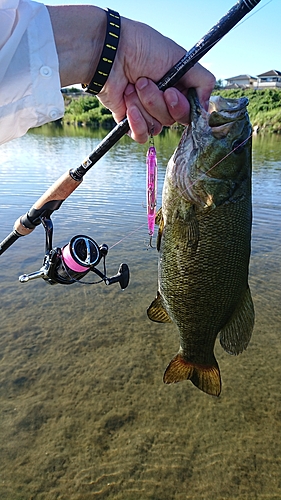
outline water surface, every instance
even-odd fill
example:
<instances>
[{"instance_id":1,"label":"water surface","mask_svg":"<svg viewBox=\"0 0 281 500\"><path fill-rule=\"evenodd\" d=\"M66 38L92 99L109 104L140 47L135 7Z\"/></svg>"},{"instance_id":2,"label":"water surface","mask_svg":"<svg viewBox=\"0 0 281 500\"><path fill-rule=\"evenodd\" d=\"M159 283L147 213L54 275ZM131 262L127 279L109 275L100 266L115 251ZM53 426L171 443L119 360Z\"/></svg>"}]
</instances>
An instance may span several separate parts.
<instances>
[{"instance_id":1,"label":"water surface","mask_svg":"<svg viewBox=\"0 0 281 500\"><path fill-rule=\"evenodd\" d=\"M256 136L253 143L253 236L250 281L256 312L256 323L252 340L246 352L237 357L226 355L218 344L216 352L222 375L222 395L217 399L202 393L189 382L168 386L162 383L163 370L179 348L175 326L154 324L147 319L146 310L157 290L157 252L146 248L147 237L145 201L145 148L124 137L86 176L82 184L54 215L54 245L63 246L73 235L84 233L111 247L107 258L108 274L115 274L121 262L127 262L131 271L130 285L123 293L119 286L92 285L50 286L42 280L19 284L18 275L39 269L44 253L44 231L40 226L30 236L20 239L0 259L1 292L0 379L0 498L4 500L86 500L90 499L165 500L281 499L280 449L281 445L280 370L281 284L280 254L281 184L281 139L277 137ZM13 224L56 179L68 169L78 166L101 139L101 132L93 134L83 129L51 129L41 129L1 147L0 241L11 231ZM160 193L167 162L179 140L179 135L169 132L157 139Z\"/></svg>"}]
</instances>

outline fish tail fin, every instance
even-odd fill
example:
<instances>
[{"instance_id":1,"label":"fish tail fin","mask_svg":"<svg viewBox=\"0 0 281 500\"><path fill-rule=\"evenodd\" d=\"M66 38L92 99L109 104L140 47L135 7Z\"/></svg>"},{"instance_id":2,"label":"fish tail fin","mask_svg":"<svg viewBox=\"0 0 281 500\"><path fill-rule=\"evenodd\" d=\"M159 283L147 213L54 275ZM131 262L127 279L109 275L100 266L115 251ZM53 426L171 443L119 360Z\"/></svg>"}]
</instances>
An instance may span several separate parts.
<instances>
[{"instance_id":1,"label":"fish tail fin","mask_svg":"<svg viewBox=\"0 0 281 500\"><path fill-rule=\"evenodd\" d=\"M213 358L213 363L208 365L202 365L186 361L180 352L171 361L164 373L163 381L167 384L179 382L185 380L189 380L197 387L204 392L211 395L219 396L221 389L221 380L219 368L215 358Z\"/></svg>"}]
</instances>

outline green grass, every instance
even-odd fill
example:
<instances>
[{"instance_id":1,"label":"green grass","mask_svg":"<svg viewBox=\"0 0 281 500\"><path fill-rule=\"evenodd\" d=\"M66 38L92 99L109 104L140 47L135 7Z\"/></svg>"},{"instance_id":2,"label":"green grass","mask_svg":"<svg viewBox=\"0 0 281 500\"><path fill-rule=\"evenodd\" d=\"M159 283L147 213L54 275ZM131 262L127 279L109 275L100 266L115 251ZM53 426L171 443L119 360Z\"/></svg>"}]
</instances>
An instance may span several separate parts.
<instances>
[{"instance_id":1,"label":"green grass","mask_svg":"<svg viewBox=\"0 0 281 500\"><path fill-rule=\"evenodd\" d=\"M249 101L248 110L251 122L253 126L257 126L263 131L274 133L281 133L281 90L273 89L256 90L248 89L244 90L240 89L225 90L222 89L213 91L213 95L221 95L222 97L237 98L244 96L248 97ZM66 111L61 123L68 124L82 125L96 128L100 126L107 128L112 128L115 123L110 112L107 108L103 107L97 98L93 96L75 98L65 95Z\"/></svg>"}]
</instances>

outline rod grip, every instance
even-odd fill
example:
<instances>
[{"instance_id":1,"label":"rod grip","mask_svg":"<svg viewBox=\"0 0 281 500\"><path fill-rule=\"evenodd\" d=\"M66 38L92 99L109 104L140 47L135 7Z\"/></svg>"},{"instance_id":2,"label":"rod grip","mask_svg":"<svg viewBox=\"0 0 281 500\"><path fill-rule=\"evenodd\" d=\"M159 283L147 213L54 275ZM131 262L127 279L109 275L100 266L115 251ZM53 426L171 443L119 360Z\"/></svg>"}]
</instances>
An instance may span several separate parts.
<instances>
[{"instance_id":1,"label":"rod grip","mask_svg":"<svg viewBox=\"0 0 281 500\"><path fill-rule=\"evenodd\" d=\"M47 213L49 215L55 210L59 208L61 204L81 183L83 179L77 180L73 179L69 172L65 172L54 184L50 186L34 204L28 213L18 218L14 225L14 229L0 244L0 255L6 251L19 237L29 235L40 222L40 217Z\"/></svg>"},{"instance_id":2,"label":"rod grip","mask_svg":"<svg viewBox=\"0 0 281 500\"><path fill-rule=\"evenodd\" d=\"M64 201L81 183L83 179L78 180L74 180L68 171L63 174L53 185L49 187L45 193L35 202L32 208L39 210L43 208L47 203L55 201Z\"/></svg>"}]
</instances>

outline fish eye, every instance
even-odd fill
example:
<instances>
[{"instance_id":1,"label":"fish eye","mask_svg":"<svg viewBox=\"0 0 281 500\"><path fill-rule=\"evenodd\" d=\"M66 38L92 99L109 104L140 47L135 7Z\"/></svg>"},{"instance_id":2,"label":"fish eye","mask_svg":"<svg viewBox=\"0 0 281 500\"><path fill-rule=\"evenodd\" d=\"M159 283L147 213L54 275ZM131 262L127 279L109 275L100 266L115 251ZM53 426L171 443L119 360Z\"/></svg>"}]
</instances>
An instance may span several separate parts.
<instances>
[{"instance_id":1,"label":"fish eye","mask_svg":"<svg viewBox=\"0 0 281 500\"><path fill-rule=\"evenodd\" d=\"M244 139L241 139L237 140L233 143L232 148L233 153L238 154L242 153L244 151L245 147L247 141L243 140Z\"/></svg>"}]
</instances>

